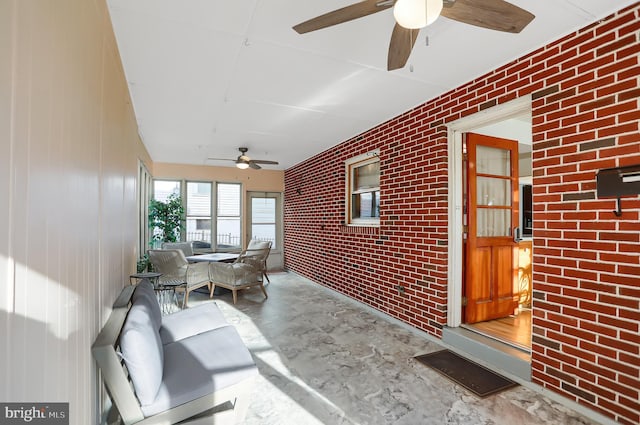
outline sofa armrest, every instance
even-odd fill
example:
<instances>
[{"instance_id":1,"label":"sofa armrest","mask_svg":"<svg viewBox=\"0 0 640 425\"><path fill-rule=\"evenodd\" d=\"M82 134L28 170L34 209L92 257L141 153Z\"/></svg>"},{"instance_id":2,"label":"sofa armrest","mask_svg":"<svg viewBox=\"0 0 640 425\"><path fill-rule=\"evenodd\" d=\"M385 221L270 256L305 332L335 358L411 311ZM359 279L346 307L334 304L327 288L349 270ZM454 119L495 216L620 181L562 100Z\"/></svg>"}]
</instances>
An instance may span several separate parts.
<instances>
[{"instance_id":1,"label":"sofa armrest","mask_svg":"<svg viewBox=\"0 0 640 425\"><path fill-rule=\"evenodd\" d=\"M102 378L115 405L116 405L121 416L128 419L130 424L145 419L139 402L123 369L122 360L116 350L118 346L121 331L128 313L128 304L134 289L133 285L124 288L117 300L107 322L101 330L91 348L92 354L102 374Z\"/></svg>"}]
</instances>

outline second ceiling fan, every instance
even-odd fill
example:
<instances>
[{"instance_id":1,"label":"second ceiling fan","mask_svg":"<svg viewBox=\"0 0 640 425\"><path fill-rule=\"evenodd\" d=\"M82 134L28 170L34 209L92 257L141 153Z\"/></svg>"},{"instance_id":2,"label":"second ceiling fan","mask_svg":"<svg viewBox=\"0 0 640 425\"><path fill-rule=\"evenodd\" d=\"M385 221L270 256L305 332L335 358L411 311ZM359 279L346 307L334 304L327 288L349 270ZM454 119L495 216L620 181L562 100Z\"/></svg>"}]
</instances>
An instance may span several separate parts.
<instances>
[{"instance_id":1,"label":"second ceiling fan","mask_svg":"<svg viewBox=\"0 0 640 425\"><path fill-rule=\"evenodd\" d=\"M417 27L407 28L396 22L391 37L388 55L388 70L393 70L405 67L418 35L420 28L427 25L440 15L463 23L499 31L514 33L520 33L535 17L532 13L503 0L365 0L330 12L301 23L293 27L295 31L301 34L329 27L363 17L396 6L394 13L396 20L400 22L403 10L408 13L409 18L415 18L420 12L426 16L426 22ZM410 10L413 6L408 3L416 4L417 10Z\"/></svg>"},{"instance_id":2,"label":"second ceiling fan","mask_svg":"<svg viewBox=\"0 0 640 425\"><path fill-rule=\"evenodd\" d=\"M258 164L278 165L278 161L264 160L258 160L252 159L246 155L248 148L244 147L237 148L240 152L240 155L236 159L224 158L213 158L209 157L208 160L223 161L234 161L237 168L244 169L251 168L257 170L263 168Z\"/></svg>"}]
</instances>

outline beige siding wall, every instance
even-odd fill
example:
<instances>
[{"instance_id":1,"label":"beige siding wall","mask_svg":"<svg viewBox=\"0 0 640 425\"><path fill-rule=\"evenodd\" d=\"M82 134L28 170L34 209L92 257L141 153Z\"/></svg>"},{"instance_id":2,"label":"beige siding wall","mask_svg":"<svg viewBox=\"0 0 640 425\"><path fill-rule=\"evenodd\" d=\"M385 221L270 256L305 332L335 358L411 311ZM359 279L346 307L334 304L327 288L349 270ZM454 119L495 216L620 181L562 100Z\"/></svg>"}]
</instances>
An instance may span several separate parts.
<instances>
[{"instance_id":1,"label":"beige siding wall","mask_svg":"<svg viewBox=\"0 0 640 425\"><path fill-rule=\"evenodd\" d=\"M0 5L0 330L0 401L70 402L70 424L93 424L99 419L97 374L90 353L90 346L110 311L109 307L130 273L135 270L137 156L148 162L148 157L137 136L137 128L105 3L101 0L1 0Z\"/></svg>"},{"instance_id":2,"label":"beige siding wall","mask_svg":"<svg viewBox=\"0 0 640 425\"><path fill-rule=\"evenodd\" d=\"M242 170L235 167L217 167L162 163L154 163L152 173L155 179L168 179L200 181L239 182L243 184L244 191L253 191L284 192L284 171L263 169L259 170L254 170L250 169Z\"/></svg>"}]
</instances>

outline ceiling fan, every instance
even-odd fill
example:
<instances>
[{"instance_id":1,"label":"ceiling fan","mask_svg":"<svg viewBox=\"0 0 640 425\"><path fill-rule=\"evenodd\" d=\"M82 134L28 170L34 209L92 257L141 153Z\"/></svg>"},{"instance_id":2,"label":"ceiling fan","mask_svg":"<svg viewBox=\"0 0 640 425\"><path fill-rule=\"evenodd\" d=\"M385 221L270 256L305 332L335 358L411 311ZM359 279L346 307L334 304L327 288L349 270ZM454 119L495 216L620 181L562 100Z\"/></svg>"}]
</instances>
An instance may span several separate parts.
<instances>
[{"instance_id":1,"label":"ceiling fan","mask_svg":"<svg viewBox=\"0 0 640 425\"><path fill-rule=\"evenodd\" d=\"M262 168L259 164L279 165L277 161L263 160L254 160L250 158L246 155L248 148L244 147L238 148L241 153L236 159L220 158L208 158L208 160L230 161L234 161L236 163L236 167L242 169L252 168L257 170Z\"/></svg>"},{"instance_id":2,"label":"ceiling fan","mask_svg":"<svg viewBox=\"0 0 640 425\"><path fill-rule=\"evenodd\" d=\"M431 23L440 15L463 23L504 32L519 33L535 18L533 14L504 0L364 0L305 21L293 27L295 31L301 34L321 29L346 22L394 7L394 15L397 21L391 36L388 55L388 70L395 70L404 67L410 55L418 35L419 29ZM423 22L416 24L409 21L418 18Z\"/></svg>"}]
</instances>

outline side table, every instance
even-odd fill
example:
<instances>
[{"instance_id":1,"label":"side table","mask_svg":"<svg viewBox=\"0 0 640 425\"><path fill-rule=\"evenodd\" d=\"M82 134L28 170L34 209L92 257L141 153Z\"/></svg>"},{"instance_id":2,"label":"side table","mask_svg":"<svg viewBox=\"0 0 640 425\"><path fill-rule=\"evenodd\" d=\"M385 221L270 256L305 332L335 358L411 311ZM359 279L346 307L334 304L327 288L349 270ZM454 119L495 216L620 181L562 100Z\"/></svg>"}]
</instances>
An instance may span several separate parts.
<instances>
[{"instance_id":1,"label":"side table","mask_svg":"<svg viewBox=\"0 0 640 425\"><path fill-rule=\"evenodd\" d=\"M177 304L177 298L175 292L175 288L181 285L169 284L160 284L159 279L162 275L162 273L152 272L147 272L143 273L138 273L130 275L130 281L132 285L137 283L143 279L147 279L151 282L156 293L157 298L163 314L168 314L172 312L172 308L171 303L174 302Z\"/></svg>"},{"instance_id":2,"label":"side table","mask_svg":"<svg viewBox=\"0 0 640 425\"><path fill-rule=\"evenodd\" d=\"M130 284L132 285L136 284L141 280L146 278L146 279L150 280L155 289L158 285L158 281L160 276L162 276L162 273L152 272L145 272L141 273L137 273L130 275Z\"/></svg>"},{"instance_id":3,"label":"side table","mask_svg":"<svg viewBox=\"0 0 640 425\"><path fill-rule=\"evenodd\" d=\"M161 305L163 314L169 314L175 312L174 307L179 309L178 300L176 293L176 289L185 286L186 288L186 284L182 283L174 283L166 282L155 287L156 293L158 297L160 305Z\"/></svg>"}]
</instances>

